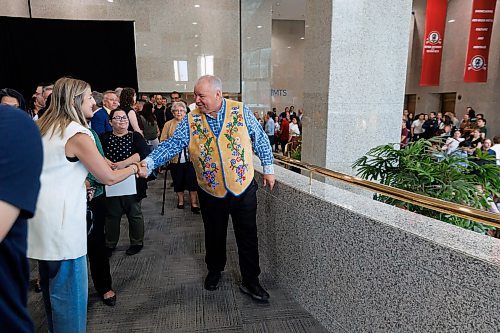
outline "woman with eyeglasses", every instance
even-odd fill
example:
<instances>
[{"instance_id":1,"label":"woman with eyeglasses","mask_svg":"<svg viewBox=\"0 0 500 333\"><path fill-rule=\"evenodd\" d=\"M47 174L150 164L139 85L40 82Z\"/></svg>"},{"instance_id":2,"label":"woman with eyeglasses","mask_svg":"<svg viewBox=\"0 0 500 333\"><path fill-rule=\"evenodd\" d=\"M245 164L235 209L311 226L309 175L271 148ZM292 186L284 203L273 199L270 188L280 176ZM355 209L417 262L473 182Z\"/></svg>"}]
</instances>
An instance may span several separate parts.
<instances>
[{"instance_id":1,"label":"woman with eyeglasses","mask_svg":"<svg viewBox=\"0 0 500 333\"><path fill-rule=\"evenodd\" d=\"M136 194L116 196L107 196L106 201L107 210L105 226L106 234L106 245L109 257L115 249L119 240L120 232L120 221L123 214L126 214L129 222L129 232L130 246L126 251L126 255L134 255L141 251L143 247L144 231L144 220L141 208L141 200L146 197L146 192L147 186L146 179L140 178L136 180ZM126 112L120 109L111 110L110 117L112 132L108 132L101 135L101 140L105 156L112 164L112 168L120 170L139 162L148 155L149 149L145 140L142 135L134 131L129 131L129 119Z\"/></svg>"},{"instance_id":2,"label":"woman with eyeglasses","mask_svg":"<svg viewBox=\"0 0 500 333\"><path fill-rule=\"evenodd\" d=\"M44 161L40 178L41 186L35 217L28 222L28 257L38 260L41 284L49 331L54 333L63 332L85 333L86 329L86 321L88 290L87 265L86 257L87 251L86 192L85 179L90 171L100 183L108 185L115 184L136 173L139 169L139 165L132 165L120 170L112 170L98 151L94 137L88 128L88 121L93 115L92 109L95 104L89 84L80 80L69 78L60 78L54 86L51 103L46 112L37 122L42 138Z\"/></svg>"},{"instance_id":3,"label":"woman with eyeglasses","mask_svg":"<svg viewBox=\"0 0 500 333\"><path fill-rule=\"evenodd\" d=\"M177 209L184 209L184 192L185 190L189 191L191 202L191 211L195 214L200 214L200 208L198 203L196 175L194 169L193 164L190 160L189 154L187 148L184 148L179 154L170 161L169 167L172 177L174 186L174 190L177 194L178 200ZM177 126L186 115L187 108L185 102L174 102L171 107L171 111L174 117L174 118L165 124L159 141L164 141L173 136L174 133Z\"/></svg>"}]
</instances>

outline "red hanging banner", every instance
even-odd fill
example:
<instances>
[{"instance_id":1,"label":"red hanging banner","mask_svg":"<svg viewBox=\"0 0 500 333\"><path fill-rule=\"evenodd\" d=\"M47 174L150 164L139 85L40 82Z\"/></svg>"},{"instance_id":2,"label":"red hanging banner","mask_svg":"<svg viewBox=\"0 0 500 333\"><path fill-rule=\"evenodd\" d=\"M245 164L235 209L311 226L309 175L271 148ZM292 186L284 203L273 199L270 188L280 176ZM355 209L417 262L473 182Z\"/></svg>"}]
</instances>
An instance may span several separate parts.
<instances>
[{"instance_id":1,"label":"red hanging banner","mask_svg":"<svg viewBox=\"0 0 500 333\"><path fill-rule=\"evenodd\" d=\"M487 70L489 50L494 18L496 4L497 0L473 0L470 30L464 77L464 82L487 82Z\"/></svg>"},{"instance_id":2,"label":"red hanging banner","mask_svg":"<svg viewBox=\"0 0 500 333\"><path fill-rule=\"evenodd\" d=\"M443 45L446 20L447 0L427 0L424 42L421 73L420 84L422 86L438 86L439 84Z\"/></svg>"}]
</instances>

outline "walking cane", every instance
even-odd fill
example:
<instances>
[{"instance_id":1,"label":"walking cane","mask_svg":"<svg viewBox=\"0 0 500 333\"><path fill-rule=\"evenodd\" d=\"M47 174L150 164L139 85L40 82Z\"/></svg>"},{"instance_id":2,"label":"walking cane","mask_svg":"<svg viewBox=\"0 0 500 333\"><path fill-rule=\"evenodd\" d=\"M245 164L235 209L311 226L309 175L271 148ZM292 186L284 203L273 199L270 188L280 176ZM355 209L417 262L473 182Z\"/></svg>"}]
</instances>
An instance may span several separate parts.
<instances>
[{"instance_id":1,"label":"walking cane","mask_svg":"<svg viewBox=\"0 0 500 333\"><path fill-rule=\"evenodd\" d=\"M164 173L163 189L162 202L162 206L161 215L164 216L165 197L166 191L167 175L168 169L169 168L167 168Z\"/></svg>"}]
</instances>

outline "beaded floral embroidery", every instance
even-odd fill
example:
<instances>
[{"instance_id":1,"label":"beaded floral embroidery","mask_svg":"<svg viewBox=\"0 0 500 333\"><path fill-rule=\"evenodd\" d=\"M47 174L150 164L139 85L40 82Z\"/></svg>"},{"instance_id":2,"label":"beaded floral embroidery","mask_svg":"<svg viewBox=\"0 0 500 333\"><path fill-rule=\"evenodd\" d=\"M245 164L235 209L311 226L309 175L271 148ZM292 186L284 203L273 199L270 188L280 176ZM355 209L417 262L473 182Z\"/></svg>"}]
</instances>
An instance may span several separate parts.
<instances>
[{"instance_id":1,"label":"beaded floral embroidery","mask_svg":"<svg viewBox=\"0 0 500 333\"><path fill-rule=\"evenodd\" d=\"M232 118L232 122L229 122L226 126L226 133L223 134L229 142L226 147L232 152L233 157L230 162L230 166L231 170L235 171L237 177L236 181L241 185L246 178L246 173L248 170L248 165L245 161L245 150L241 145L239 137L234 137L234 133L238 132L238 127L243 127L243 115L239 111L238 107L233 107L231 111Z\"/></svg>"},{"instance_id":2,"label":"beaded floral embroidery","mask_svg":"<svg viewBox=\"0 0 500 333\"><path fill-rule=\"evenodd\" d=\"M204 140L204 144L200 144L200 155L199 160L203 169L202 176L207 182L211 187L215 189L219 184L216 180L216 174L219 170L217 163L212 161L212 156L214 149L211 145L214 140L213 136L210 136L208 129L202 128L201 123L201 115L193 115L193 121L190 125L192 132L193 136L199 136L201 140Z\"/></svg>"}]
</instances>

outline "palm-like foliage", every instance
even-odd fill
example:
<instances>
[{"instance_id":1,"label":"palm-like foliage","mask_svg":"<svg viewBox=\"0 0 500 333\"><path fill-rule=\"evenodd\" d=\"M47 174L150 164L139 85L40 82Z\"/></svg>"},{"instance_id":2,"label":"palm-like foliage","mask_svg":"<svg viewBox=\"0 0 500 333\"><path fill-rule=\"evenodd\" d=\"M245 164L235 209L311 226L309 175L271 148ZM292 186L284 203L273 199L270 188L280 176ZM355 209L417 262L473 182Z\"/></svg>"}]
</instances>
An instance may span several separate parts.
<instances>
[{"instance_id":1,"label":"palm-like foliage","mask_svg":"<svg viewBox=\"0 0 500 333\"><path fill-rule=\"evenodd\" d=\"M500 183L500 167L495 164L476 164L477 159L469 158L458 155L444 155L436 156L436 151L433 147L434 141L420 140L409 144L405 149L399 149L397 145L391 144L379 146L372 149L364 156L355 161L353 166L357 171L357 175L365 179L375 181L398 188L440 199L482 209L486 209L490 206L489 199L492 195L499 195ZM482 233L486 233L491 228L482 224L447 214L442 213L380 195L375 195L375 199L452 224ZM491 156L478 150L476 154L478 159L491 160Z\"/></svg>"}]
</instances>

